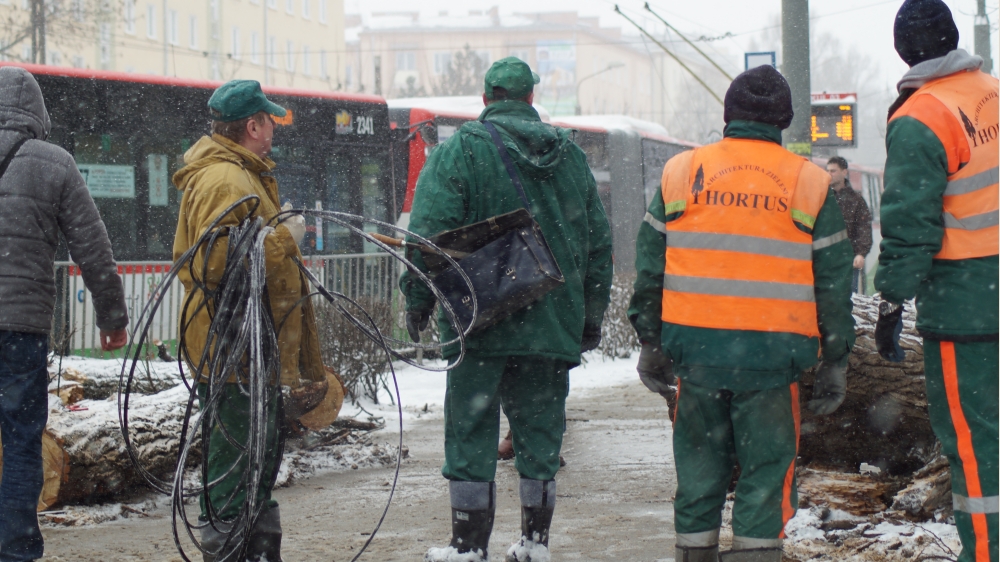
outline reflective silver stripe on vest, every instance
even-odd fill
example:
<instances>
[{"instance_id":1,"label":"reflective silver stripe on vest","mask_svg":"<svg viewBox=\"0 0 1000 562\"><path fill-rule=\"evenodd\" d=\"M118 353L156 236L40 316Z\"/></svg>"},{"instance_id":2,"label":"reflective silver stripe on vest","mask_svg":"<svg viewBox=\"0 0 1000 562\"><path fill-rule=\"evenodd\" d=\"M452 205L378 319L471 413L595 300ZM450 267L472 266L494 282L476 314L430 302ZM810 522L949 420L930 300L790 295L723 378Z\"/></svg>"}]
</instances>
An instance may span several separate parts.
<instances>
[{"instance_id":1,"label":"reflective silver stripe on vest","mask_svg":"<svg viewBox=\"0 0 1000 562\"><path fill-rule=\"evenodd\" d=\"M981 172L969 177L948 182L944 195L949 196L967 194L995 184L1000 183L1000 168L994 167L994 168Z\"/></svg>"},{"instance_id":2,"label":"reflective silver stripe on vest","mask_svg":"<svg viewBox=\"0 0 1000 562\"><path fill-rule=\"evenodd\" d=\"M696 233L676 231L671 231L668 236L668 246L674 248L717 250L740 252L771 256L799 260L812 260L812 248L810 244L791 242L760 237L700 232Z\"/></svg>"},{"instance_id":3,"label":"reflective silver stripe on vest","mask_svg":"<svg viewBox=\"0 0 1000 562\"><path fill-rule=\"evenodd\" d=\"M810 286L785 283L736 280L670 275L665 273L663 284L664 290L700 294L784 300L807 302L815 302L814 287Z\"/></svg>"},{"instance_id":4,"label":"reflective silver stripe on vest","mask_svg":"<svg viewBox=\"0 0 1000 562\"><path fill-rule=\"evenodd\" d=\"M651 213L647 212L642 220L654 228L654 229L663 234L667 234L666 226L664 222L658 221Z\"/></svg>"},{"instance_id":5,"label":"reflective silver stripe on vest","mask_svg":"<svg viewBox=\"0 0 1000 562\"><path fill-rule=\"evenodd\" d=\"M977 513L991 514L1000 512L1000 497L994 496L974 498L953 494L953 506L954 510L972 514Z\"/></svg>"},{"instance_id":6,"label":"reflective silver stripe on vest","mask_svg":"<svg viewBox=\"0 0 1000 562\"><path fill-rule=\"evenodd\" d=\"M815 240L812 245L812 249L815 251L829 247L837 243L848 239L848 233L845 229L832 235Z\"/></svg>"},{"instance_id":7,"label":"reflective silver stripe on vest","mask_svg":"<svg viewBox=\"0 0 1000 562\"><path fill-rule=\"evenodd\" d=\"M970 216L960 219L956 218L950 213L946 212L942 214L942 218L945 228L959 229L964 230L977 230L994 226L1000 225L1000 211L995 210L989 212Z\"/></svg>"}]
</instances>

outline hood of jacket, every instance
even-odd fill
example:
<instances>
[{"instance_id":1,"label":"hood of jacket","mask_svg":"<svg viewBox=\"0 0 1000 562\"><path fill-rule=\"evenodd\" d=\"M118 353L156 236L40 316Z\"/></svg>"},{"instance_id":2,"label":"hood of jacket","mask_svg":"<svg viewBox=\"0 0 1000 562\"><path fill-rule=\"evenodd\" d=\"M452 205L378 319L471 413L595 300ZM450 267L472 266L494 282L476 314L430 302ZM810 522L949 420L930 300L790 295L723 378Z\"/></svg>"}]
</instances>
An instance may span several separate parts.
<instances>
[{"instance_id":1,"label":"hood of jacket","mask_svg":"<svg viewBox=\"0 0 1000 562\"><path fill-rule=\"evenodd\" d=\"M983 63L983 59L977 55L971 55L963 49L955 49L944 56L924 61L912 67L897 84L897 93L905 89L918 89L929 81L963 71L979 70Z\"/></svg>"},{"instance_id":2,"label":"hood of jacket","mask_svg":"<svg viewBox=\"0 0 1000 562\"><path fill-rule=\"evenodd\" d=\"M513 157L518 164L520 169L529 173L536 172L546 173L560 164L564 151L572 145L568 130L561 129L542 122L536 110L524 101L506 100L489 104L480 115L479 120L487 120L493 123L513 141L513 145L507 144ZM479 128L488 140L490 136L484 129Z\"/></svg>"},{"instance_id":3,"label":"hood of jacket","mask_svg":"<svg viewBox=\"0 0 1000 562\"><path fill-rule=\"evenodd\" d=\"M204 136L188 149L183 156L185 166L174 174L173 181L179 190L184 191L188 186L190 181L198 172L211 165L224 162L234 163L241 166L253 174L257 175L270 172L276 165L272 160L258 156L237 143L219 135Z\"/></svg>"},{"instance_id":4,"label":"hood of jacket","mask_svg":"<svg viewBox=\"0 0 1000 562\"><path fill-rule=\"evenodd\" d=\"M51 129L51 121L45 106L41 90L35 78L27 71L19 67L5 66L0 69L0 151L6 152L15 142L25 137L43 140L47 138Z\"/></svg>"}]
</instances>

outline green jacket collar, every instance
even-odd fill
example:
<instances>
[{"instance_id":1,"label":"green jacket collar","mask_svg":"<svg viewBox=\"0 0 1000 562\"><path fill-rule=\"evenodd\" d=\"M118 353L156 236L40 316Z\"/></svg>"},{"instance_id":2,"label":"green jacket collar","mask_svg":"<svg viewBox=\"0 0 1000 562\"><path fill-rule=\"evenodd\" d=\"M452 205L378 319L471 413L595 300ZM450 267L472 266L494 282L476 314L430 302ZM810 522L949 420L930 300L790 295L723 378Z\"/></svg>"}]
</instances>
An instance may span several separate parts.
<instances>
[{"instance_id":1,"label":"green jacket collar","mask_svg":"<svg viewBox=\"0 0 1000 562\"><path fill-rule=\"evenodd\" d=\"M725 138L735 138L769 141L781 145L781 130L776 126L758 122L741 120L734 120L727 124L724 129L723 134Z\"/></svg>"},{"instance_id":2,"label":"green jacket collar","mask_svg":"<svg viewBox=\"0 0 1000 562\"><path fill-rule=\"evenodd\" d=\"M504 100L492 103L484 108L483 112L479 115L479 120L484 120L488 118L492 121L498 117L512 117L525 120L534 121L541 121L538 113L532 106L522 101L514 100Z\"/></svg>"}]
</instances>

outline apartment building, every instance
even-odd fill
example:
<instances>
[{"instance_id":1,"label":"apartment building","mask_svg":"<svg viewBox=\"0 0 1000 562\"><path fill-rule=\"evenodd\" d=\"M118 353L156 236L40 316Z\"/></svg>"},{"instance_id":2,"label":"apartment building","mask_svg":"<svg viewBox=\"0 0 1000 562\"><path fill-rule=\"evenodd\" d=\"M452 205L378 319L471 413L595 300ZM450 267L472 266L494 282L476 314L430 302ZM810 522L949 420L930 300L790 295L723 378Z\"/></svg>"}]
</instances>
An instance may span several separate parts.
<instances>
[{"instance_id":1,"label":"apartment building","mask_svg":"<svg viewBox=\"0 0 1000 562\"><path fill-rule=\"evenodd\" d=\"M374 13L364 16L347 14L345 82L349 90L380 94L388 98L448 94L445 75L454 58L468 47L486 65L511 54L525 60L543 78L536 90L536 100L554 116L580 114L622 114L663 124L669 131L678 114L691 110L683 101L691 92L691 80L684 70L655 44L640 35L625 35L618 27L601 27L596 17L583 17L574 12L548 12L505 15L496 8L463 12L442 12L433 17L416 12ZM692 68L710 73L703 61L696 60L679 40L664 39ZM704 97L703 92L693 92L698 98Z\"/></svg>"},{"instance_id":2,"label":"apartment building","mask_svg":"<svg viewBox=\"0 0 1000 562\"><path fill-rule=\"evenodd\" d=\"M259 80L268 84L320 90L344 89L344 19L343 0L65 0L58 2L46 1L45 60L47 64L202 79L225 80L238 78ZM10 15L0 19L0 55L7 60L35 61L30 35L25 37L24 29L30 30L32 0L0 0L1 9Z\"/></svg>"}]
</instances>

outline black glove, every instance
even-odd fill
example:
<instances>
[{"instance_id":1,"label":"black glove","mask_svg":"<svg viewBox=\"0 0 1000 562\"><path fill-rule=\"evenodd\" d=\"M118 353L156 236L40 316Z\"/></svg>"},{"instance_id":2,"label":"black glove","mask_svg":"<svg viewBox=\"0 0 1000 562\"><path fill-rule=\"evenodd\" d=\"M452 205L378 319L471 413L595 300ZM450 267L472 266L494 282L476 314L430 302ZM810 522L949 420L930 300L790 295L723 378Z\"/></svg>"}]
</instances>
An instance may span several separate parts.
<instances>
[{"instance_id":1,"label":"black glove","mask_svg":"<svg viewBox=\"0 0 1000 562\"><path fill-rule=\"evenodd\" d=\"M637 366L640 379L649 390L660 394L666 397L676 392L672 387L676 385L676 379L673 372L672 360L664 354L660 346L643 342Z\"/></svg>"},{"instance_id":2,"label":"black glove","mask_svg":"<svg viewBox=\"0 0 1000 562\"><path fill-rule=\"evenodd\" d=\"M811 399L806 406L814 413L818 415L828 415L836 411L843 402L846 396L846 383L847 361L842 366L822 361L817 370Z\"/></svg>"},{"instance_id":3,"label":"black glove","mask_svg":"<svg viewBox=\"0 0 1000 562\"><path fill-rule=\"evenodd\" d=\"M585 326L582 338L581 347L581 353L585 353L596 349L600 344L602 338L600 325L595 329Z\"/></svg>"},{"instance_id":4,"label":"black glove","mask_svg":"<svg viewBox=\"0 0 1000 562\"><path fill-rule=\"evenodd\" d=\"M430 316L431 310L420 310L416 311L410 311L406 312L405 319L406 328L412 341L416 343L420 343L420 332L427 328Z\"/></svg>"},{"instance_id":5,"label":"black glove","mask_svg":"<svg viewBox=\"0 0 1000 562\"><path fill-rule=\"evenodd\" d=\"M874 337L877 350L881 357L888 361L897 362L903 361L905 355L899 344L899 340L903 327L903 317L904 308L902 304L896 305L884 300L879 303L879 316L876 324Z\"/></svg>"}]
</instances>

